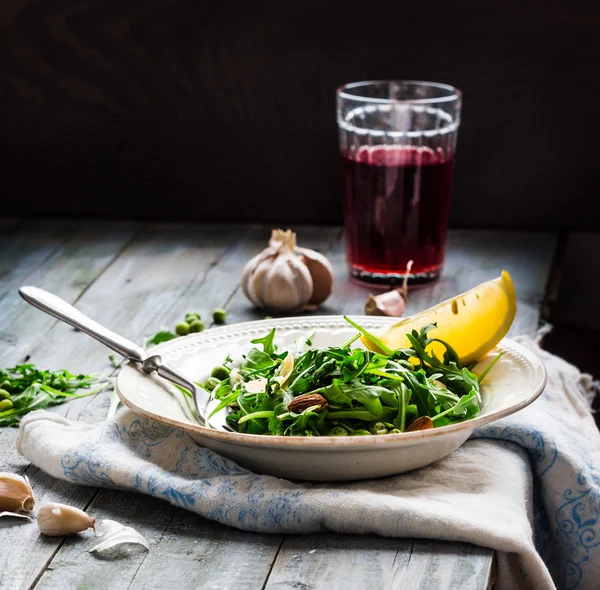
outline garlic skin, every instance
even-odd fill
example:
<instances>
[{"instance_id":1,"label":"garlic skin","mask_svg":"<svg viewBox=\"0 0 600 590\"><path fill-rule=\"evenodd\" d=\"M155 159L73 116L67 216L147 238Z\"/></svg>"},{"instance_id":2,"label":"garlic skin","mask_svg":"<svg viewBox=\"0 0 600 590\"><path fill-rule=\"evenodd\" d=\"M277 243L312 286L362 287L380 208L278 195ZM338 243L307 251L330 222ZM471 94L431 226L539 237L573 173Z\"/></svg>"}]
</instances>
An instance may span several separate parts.
<instances>
[{"instance_id":1,"label":"garlic skin","mask_svg":"<svg viewBox=\"0 0 600 590\"><path fill-rule=\"evenodd\" d=\"M98 557L105 559L113 559L130 556L150 549L148 542L140 533L131 527L123 525L113 520L103 519L99 526L99 536L102 541L88 551L94 554Z\"/></svg>"},{"instance_id":2,"label":"garlic skin","mask_svg":"<svg viewBox=\"0 0 600 590\"><path fill-rule=\"evenodd\" d=\"M241 284L244 293L248 299L258 307L280 312L291 313L300 311L308 304L313 292L313 283L311 275L307 267L295 253L296 236L292 231L273 230L271 239L268 248L248 262L243 270Z\"/></svg>"},{"instance_id":3,"label":"garlic skin","mask_svg":"<svg viewBox=\"0 0 600 590\"><path fill-rule=\"evenodd\" d=\"M63 504L55 503L49 503L44 505L39 509L37 519L39 529L41 533L47 536L64 536L81 532L89 528L95 528L95 518L77 508Z\"/></svg>"},{"instance_id":4,"label":"garlic skin","mask_svg":"<svg viewBox=\"0 0 600 590\"><path fill-rule=\"evenodd\" d=\"M8 511L0 511L0 519L5 518L15 518L19 520L29 522L33 522L33 519L28 515L21 513L12 512Z\"/></svg>"},{"instance_id":5,"label":"garlic skin","mask_svg":"<svg viewBox=\"0 0 600 590\"><path fill-rule=\"evenodd\" d=\"M313 282L313 292L309 301L310 305L318 305L325 301L331 294L333 288L334 276L333 267L327 258L323 255L313 250L297 247L296 252L307 267L311 275Z\"/></svg>"},{"instance_id":6,"label":"garlic skin","mask_svg":"<svg viewBox=\"0 0 600 590\"><path fill-rule=\"evenodd\" d=\"M0 512L5 511L12 512L29 511L34 508L35 502L32 489L27 478L22 476L6 472L0 472Z\"/></svg>"}]
</instances>

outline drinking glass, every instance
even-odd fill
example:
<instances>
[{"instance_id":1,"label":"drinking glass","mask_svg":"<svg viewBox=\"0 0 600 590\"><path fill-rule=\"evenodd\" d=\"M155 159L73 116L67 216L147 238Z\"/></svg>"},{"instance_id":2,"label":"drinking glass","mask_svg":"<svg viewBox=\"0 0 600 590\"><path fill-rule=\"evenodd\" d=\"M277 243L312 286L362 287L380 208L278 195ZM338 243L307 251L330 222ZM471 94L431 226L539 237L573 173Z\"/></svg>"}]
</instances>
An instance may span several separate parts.
<instances>
[{"instance_id":1,"label":"drinking glass","mask_svg":"<svg viewBox=\"0 0 600 590\"><path fill-rule=\"evenodd\" d=\"M371 284L392 285L403 281L410 260L409 284L424 283L439 278L444 262L454 161L461 106L461 91L451 86L438 83L414 81L368 81L348 84L337 90L337 115L342 169L347 257L350 274L357 280Z\"/></svg>"}]
</instances>

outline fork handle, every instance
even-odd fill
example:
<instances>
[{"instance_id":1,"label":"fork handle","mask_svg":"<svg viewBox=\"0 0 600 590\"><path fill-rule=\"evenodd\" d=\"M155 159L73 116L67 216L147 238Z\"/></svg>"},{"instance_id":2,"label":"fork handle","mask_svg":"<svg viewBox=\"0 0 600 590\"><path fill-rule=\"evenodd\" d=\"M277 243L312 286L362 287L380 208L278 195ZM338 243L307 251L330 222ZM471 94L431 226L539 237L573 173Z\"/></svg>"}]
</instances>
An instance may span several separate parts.
<instances>
[{"instance_id":1,"label":"fork handle","mask_svg":"<svg viewBox=\"0 0 600 590\"><path fill-rule=\"evenodd\" d=\"M19 289L19 293L27 302L48 314L84 332L131 361L143 363L148 358L148 354L143 348L93 320L57 296L43 289L31 286L24 286Z\"/></svg>"}]
</instances>

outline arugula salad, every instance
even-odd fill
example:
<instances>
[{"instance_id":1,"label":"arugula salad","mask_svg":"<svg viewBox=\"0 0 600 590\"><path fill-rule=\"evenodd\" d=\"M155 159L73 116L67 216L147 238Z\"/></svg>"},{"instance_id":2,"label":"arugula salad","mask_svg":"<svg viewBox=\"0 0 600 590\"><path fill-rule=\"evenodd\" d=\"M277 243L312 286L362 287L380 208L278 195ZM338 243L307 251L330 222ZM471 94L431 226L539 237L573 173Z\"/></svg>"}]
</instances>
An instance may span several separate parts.
<instances>
[{"instance_id":1,"label":"arugula salad","mask_svg":"<svg viewBox=\"0 0 600 590\"><path fill-rule=\"evenodd\" d=\"M245 355L241 364L234 367L230 356L219 366L214 368L209 379L202 385L219 403L212 413L228 408L227 423L234 432L264 435L306 436L349 436L391 434L434 428L470 419L478 414L481 406L480 383L501 355L497 357L478 378L471 370L474 365L462 366L459 357L450 344L429 335L437 325L429 324L407 335L412 348L390 350L377 337L345 316L346 321L357 330L356 336L342 346L317 348L313 347L310 337L299 341L295 350L279 350L274 342L276 330L252 341L256 346ZM377 352L351 346L362 336Z\"/></svg>"}]
</instances>

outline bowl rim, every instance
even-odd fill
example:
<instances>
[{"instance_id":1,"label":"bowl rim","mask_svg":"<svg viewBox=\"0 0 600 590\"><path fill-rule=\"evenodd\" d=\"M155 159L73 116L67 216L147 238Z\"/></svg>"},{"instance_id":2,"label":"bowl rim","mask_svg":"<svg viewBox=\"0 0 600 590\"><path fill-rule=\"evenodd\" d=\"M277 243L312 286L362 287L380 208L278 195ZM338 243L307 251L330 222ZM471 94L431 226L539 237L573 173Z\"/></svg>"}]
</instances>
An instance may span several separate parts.
<instances>
[{"instance_id":1,"label":"bowl rim","mask_svg":"<svg viewBox=\"0 0 600 590\"><path fill-rule=\"evenodd\" d=\"M527 398L511 406L461 422L428 430L393 434L349 437L322 436L318 437L257 435L217 430L196 424L183 422L169 418L140 407L123 394L121 389L123 369L132 368L130 362L123 366L117 376L115 389L123 404L138 414L192 434L208 437L230 443L257 446L301 446L305 448L318 448L327 447L340 448L378 445L412 443L424 439L431 439L468 430L472 431L481 426L513 414L533 403L543 392L547 383L547 371L541 359L525 346L509 338L503 338L501 343L521 354L536 368L541 371L542 377L535 389ZM284 320L296 320L302 323L302 318L280 318L245 322L212 328L207 332L196 333L163 343L152 348L153 354L159 354L185 339L202 341L225 335L230 332L255 328L259 325L275 327ZM398 319L356 315L350 316L360 322L388 324L397 323ZM344 319L342 315L323 315L306 317L306 322L338 322Z\"/></svg>"}]
</instances>

